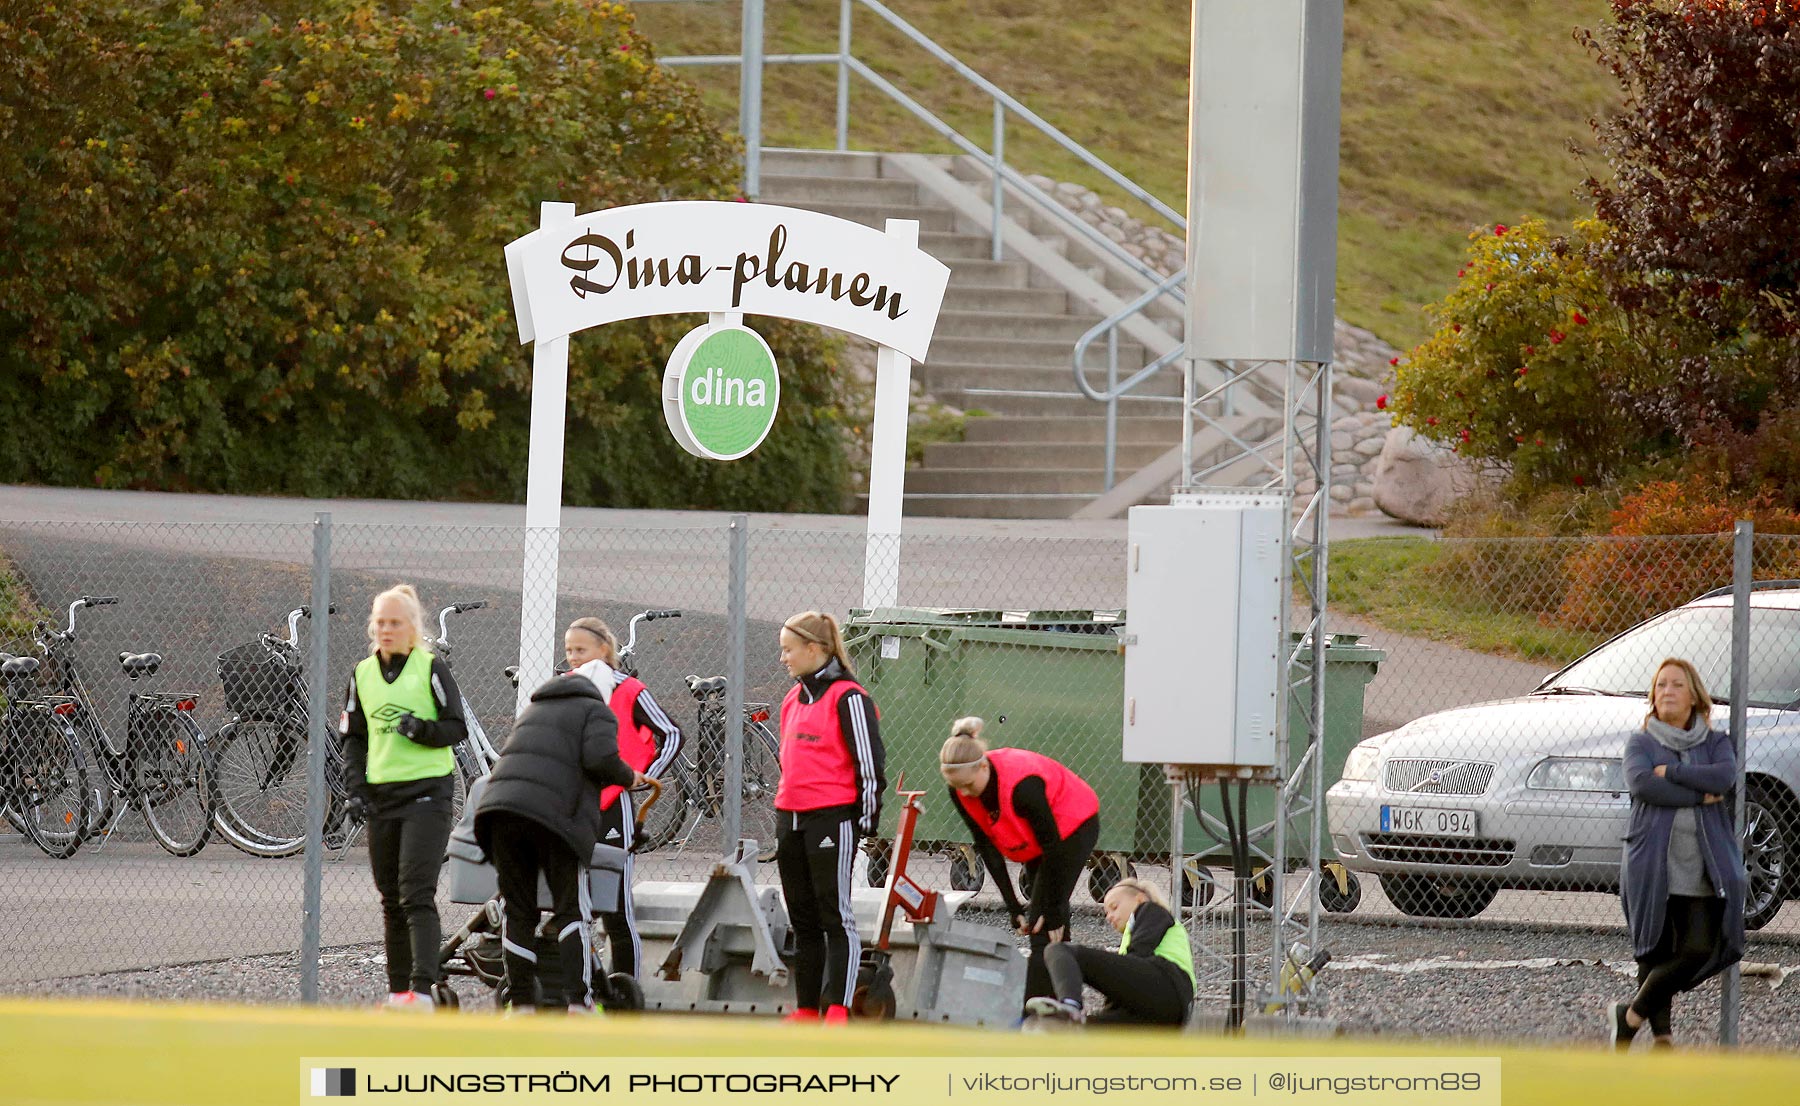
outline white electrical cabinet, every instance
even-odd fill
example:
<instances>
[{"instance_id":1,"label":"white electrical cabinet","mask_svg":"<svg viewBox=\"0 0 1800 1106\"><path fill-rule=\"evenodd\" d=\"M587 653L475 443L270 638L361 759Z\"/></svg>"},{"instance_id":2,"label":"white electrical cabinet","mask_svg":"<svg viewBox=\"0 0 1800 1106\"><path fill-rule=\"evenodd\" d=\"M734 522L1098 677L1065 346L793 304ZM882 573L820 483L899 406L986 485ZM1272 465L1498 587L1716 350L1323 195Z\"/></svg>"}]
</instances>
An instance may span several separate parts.
<instances>
[{"instance_id":1,"label":"white electrical cabinet","mask_svg":"<svg viewBox=\"0 0 1800 1106\"><path fill-rule=\"evenodd\" d=\"M1179 505L1134 507L1129 511L1125 641L1123 755L1126 762L1263 767L1276 765L1279 697L1281 693L1281 596L1283 572L1283 534L1289 518L1284 501L1275 497L1204 497Z\"/></svg>"}]
</instances>

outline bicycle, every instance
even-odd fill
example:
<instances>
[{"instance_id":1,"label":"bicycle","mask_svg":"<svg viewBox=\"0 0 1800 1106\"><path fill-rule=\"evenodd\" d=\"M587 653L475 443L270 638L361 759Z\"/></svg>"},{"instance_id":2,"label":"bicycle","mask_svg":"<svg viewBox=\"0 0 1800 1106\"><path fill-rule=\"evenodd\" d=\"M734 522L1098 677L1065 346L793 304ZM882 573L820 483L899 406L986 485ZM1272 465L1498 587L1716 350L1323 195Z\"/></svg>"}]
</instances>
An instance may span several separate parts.
<instances>
[{"instance_id":1,"label":"bicycle","mask_svg":"<svg viewBox=\"0 0 1800 1106\"><path fill-rule=\"evenodd\" d=\"M69 859L79 850L89 822L92 797L85 755L64 711L61 715L53 705L31 698L40 664L37 658L0 653L0 681L5 685L6 709L0 720L0 812L20 833L53 859Z\"/></svg>"},{"instance_id":2,"label":"bicycle","mask_svg":"<svg viewBox=\"0 0 1800 1106\"><path fill-rule=\"evenodd\" d=\"M214 734L215 780L219 799L213 825L230 844L251 855L266 858L290 857L305 848L309 695L298 648L299 620L311 617L310 607L302 606L288 612L286 640L264 632L257 640L220 653L217 665L227 709L233 715ZM337 831L345 820L346 791L341 781L343 754L336 732L328 729L326 741L327 827Z\"/></svg>"},{"instance_id":3,"label":"bicycle","mask_svg":"<svg viewBox=\"0 0 1800 1106\"><path fill-rule=\"evenodd\" d=\"M491 770L499 755L459 683L459 697L467 730L467 739L453 747L457 779L453 799L453 823L460 820L463 804L473 783ZM450 667L452 647L448 637L447 616L482 609L488 605L486 599L454 603L441 609L438 618L440 632L433 648L434 655Z\"/></svg>"},{"instance_id":4,"label":"bicycle","mask_svg":"<svg viewBox=\"0 0 1800 1106\"><path fill-rule=\"evenodd\" d=\"M662 777L663 795L654 812L645 819L635 851L653 851L678 840L682 848L702 819L720 819L725 805L725 696L728 678L689 675L684 680L696 703L696 725L690 739ZM740 834L758 841L760 861L773 861L776 849L777 818L773 803L780 776L778 739L768 724L773 714L769 703L745 703L744 714ZM679 617L680 611L647 611L631 619L629 641L621 650L621 666L634 651L637 622L658 617Z\"/></svg>"},{"instance_id":5,"label":"bicycle","mask_svg":"<svg viewBox=\"0 0 1800 1106\"><path fill-rule=\"evenodd\" d=\"M63 716L100 769L97 780L90 775L90 791L95 798L83 836L107 841L128 809L140 809L155 841L172 855L184 857L199 853L210 837L216 796L213 785L214 762L207 737L190 715L197 705L196 694L140 691L134 685L155 675L163 662L159 653L119 653L122 672L134 686L128 695L124 746L120 747L102 723L82 679L74 647L76 611L119 603L118 597L81 597L70 604L66 629L58 630L44 620L36 621L33 637L56 676L58 693L44 698L54 715Z\"/></svg>"}]
</instances>

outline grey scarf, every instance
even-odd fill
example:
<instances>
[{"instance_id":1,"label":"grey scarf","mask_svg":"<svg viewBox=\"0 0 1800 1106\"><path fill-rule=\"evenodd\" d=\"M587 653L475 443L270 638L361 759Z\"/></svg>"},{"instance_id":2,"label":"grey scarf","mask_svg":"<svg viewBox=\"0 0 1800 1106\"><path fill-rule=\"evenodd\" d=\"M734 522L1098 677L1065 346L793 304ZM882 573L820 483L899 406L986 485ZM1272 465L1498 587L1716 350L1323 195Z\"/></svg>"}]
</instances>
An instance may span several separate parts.
<instances>
[{"instance_id":1,"label":"grey scarf","mask_svg":"<svg viewBox=\"0 0 1800 1106\"><path fill-rule=\"evenodd\" d=\"M1691 717L1689 726L1684 729L1667 724L1652 714L1646 718L1646 731L1663 746L1678 753L1687 751L1701 744L1710 734L1710 719L1706 713L1695 711Z\"/></svg>"}]
</instances>

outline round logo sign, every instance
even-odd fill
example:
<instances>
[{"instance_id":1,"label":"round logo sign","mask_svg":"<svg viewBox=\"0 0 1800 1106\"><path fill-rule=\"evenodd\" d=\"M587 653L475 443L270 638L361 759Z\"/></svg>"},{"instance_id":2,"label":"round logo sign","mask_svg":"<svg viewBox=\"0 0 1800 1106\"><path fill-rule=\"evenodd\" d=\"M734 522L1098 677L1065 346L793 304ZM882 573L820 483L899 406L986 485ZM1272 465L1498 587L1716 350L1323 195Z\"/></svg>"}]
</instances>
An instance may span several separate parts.
<instances>
[{"instance_id":1,"label":"round logo sign","mask_svg":"<svg viewBox=\"0 0 1800 1106\"><path fill-rule=\"evenodd\" d=\"M750 454L761 444L773 425L779 401L779 379L773 354L761 336L742 325L708 325L697 328L682 338L670 358L662 381L665 418L676 441L694 455L719 460L734 460Z\"/></svg>"}]
</instances>

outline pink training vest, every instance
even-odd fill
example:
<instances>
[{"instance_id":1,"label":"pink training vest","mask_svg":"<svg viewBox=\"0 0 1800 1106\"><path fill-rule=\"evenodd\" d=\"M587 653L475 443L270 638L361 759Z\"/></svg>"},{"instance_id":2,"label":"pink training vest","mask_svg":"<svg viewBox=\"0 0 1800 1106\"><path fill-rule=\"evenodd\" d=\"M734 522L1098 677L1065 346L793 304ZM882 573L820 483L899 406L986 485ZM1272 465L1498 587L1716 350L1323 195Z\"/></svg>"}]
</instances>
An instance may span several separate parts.
<instances>
[{"instance_id":1,"label":"pink training vest","mask_svg":"<svg viewBox=\"0 0 1800 1106\"><path fill-rule=\"evenodd\" d=\"M774 804L778 810L800 812L859 803L860 795L856 762L851 749L849 736L841 731L838 708L843 696L851 692L865 690L853 680L841 679L832 683L821 697L811 704L801 702L802 686L798 683L789 691L781 707L779 756L781 773Z\"/></svg>"},{"instance_id":2,"label":"pink training vest","mask_svg":"<svg viewBox=\"0 0 1800 1106\"><path fill-rule=\"evenodd\" d=\"M954 795L974 822L1004 856L1018 863L1037 859L1043 852L1028 823L1018 815L1013 805L1013 791L1022 779L1033 776L1044 779L1046 795L1060 837L1065 839L1098 811L1098 799L1092 788L1074 772L1053 759L1028 750L1012 748L991 749L986 756L998 782L999 816L991 819L979 796Z\"/></svg>"}]
</instances>

